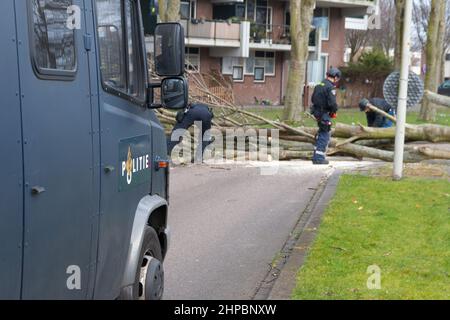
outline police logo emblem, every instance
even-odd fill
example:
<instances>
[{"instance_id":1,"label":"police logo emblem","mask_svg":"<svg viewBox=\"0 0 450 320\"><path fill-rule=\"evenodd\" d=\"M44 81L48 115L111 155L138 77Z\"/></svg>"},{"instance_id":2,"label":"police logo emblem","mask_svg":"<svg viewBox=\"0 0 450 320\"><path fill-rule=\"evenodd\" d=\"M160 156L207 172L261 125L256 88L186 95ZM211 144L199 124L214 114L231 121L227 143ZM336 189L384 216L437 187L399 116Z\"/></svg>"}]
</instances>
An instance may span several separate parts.
<instances>
[{"instance_id":1,"label":"police logo emblem","mask_svg":"<svg viewBox=\"0 0 450 320\"><path fill-rule=\"evenodd\" d=\"M119 141L119 159L121 166L121 170L119 176L119 192L123 192L140 185L151 181L151 161L150 157L151 143L151 136L145 135Z\"/></svg>"}]
</instances>

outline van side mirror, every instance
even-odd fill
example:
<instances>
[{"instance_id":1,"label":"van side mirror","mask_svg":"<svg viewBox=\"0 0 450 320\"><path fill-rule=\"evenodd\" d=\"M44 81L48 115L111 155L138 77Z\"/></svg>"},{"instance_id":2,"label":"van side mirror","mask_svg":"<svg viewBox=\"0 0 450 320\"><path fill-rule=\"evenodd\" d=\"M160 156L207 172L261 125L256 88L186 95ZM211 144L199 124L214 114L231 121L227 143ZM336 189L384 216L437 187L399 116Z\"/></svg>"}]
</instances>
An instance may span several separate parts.
<instances>
[{"instance_id":1,"label":"van side mirror","mask_svg":"<svg viewBox=\"0 0 450 320\"><path fill-rule=\"evenodd\" d=\"M188 84L186 79L179 77L175 78L166 78L162 81L161 86L161 104L164 108L176 110L177 109L181 109L186 107L188 103Z\"/></svg>"},{"instance_id":2,"label":"van side mirror","mask_svg":"<svg viewBox=\"0 0 450 320\"><path fill-rule=\"evenodd\" d=\"M180 23L161 23L156 26L155 31L154 47L155 61L155 70L157 75L163 77L175 77L184 75L185 63L185 47L184 30Z\"/></svg>"}]
</instances>

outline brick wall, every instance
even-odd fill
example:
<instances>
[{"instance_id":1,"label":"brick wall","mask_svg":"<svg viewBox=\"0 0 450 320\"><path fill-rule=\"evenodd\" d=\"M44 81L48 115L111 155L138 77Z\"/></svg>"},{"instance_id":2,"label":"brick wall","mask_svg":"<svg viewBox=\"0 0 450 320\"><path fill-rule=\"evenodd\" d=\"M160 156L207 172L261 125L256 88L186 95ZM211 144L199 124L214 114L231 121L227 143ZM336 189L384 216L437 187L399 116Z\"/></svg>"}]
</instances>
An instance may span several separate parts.
<instances>
[{"instance_id":1,"label":"brick wall","mask_svg":"<svg viewBox=\"0 0 450 320\"><path fill-rule=\"evenodd\" d=\"M283 70L283 53L277 52L275 59L276 59L275 76L265 76L265 83L254 82L254 76L245 76L243 82L233 82L233 88L237 103L245 105L250 105L255 104L255 97L259 100L269 100L275 105L282 103L281 87Z\"/></svg>"},{"instance_id":2,"label":"brick wall","mask_svg":"<svg viewBox=\"0 0 450 320\"><path fill-rule=\"evenodd\" d=\"M211 57L209 54L209 48L200 48L200 56L201 62L200 71L202 72L206 72L209 70L221 70L221 58Z\"/></svg>"},{"instance_id":3,"label":"brick wall","mask_svg":"<svg viewBox=\"0 0 450 320\"><path fill-rule=\"evenodd\" d=\"M287 64L282 52L277 52L275 58L275 76L266 76L264 83L254 82L254 77L249 75L244 75L244 81L240 82L233 82L233 89L237 103L245 105L251 105L255 103L255 97L259 100L269 100L274 104L278 104L282 103L283 95L281 91L284 73L283 64ZM221 58L217 58L209 56L209 48L200 48L200 60L201 58L200 72L207 73L212 70L221 72ZM227 75L226 77L231 77Z\"/></svg>"},{"instance_id":4,"label":"brick wall","mask_svg":"<svg viewBox=\"0 0 450 320\"><path fill-rule=\"evenodd\" d=\"M330 28L329 41L322 41L322 53L329 53L328 67L332 66L337 67L344 65L345 41L345 19L342 15L342 12L340 8L331 8L330 13Z\"/></svg>"},{"instance_id":5,"label":"brick wall","mask_svg":"<svg viewBox=\"0 0 450 320\"><path fill-rule=\"evenodd\" d=\"M203 18L207 20L211 20L213 16L213 6L210 0L197 0L197 19L201 19Z\"/></svg>"}]
</instances>

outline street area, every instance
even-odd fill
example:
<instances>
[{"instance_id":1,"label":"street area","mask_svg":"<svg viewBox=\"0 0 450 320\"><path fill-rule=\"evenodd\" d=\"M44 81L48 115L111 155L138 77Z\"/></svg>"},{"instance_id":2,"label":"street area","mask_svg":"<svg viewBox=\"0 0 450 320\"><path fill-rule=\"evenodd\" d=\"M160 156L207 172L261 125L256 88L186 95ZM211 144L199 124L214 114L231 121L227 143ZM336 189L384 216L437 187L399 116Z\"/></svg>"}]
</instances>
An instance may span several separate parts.
<instances>
[{"instance_id":1,"label":"street area","mask_svg":"<svg viewBox=\"0 0 450 320\"><path fill-rule=\"evenodd\" d=\"M328 177L338 168L354 168L368 166L368 162L335 162L330 166L312 166L310 162L296 161L280 163L277 174L266 176L261 175L261 168L249 165L199 166L177 167L171 170L170 191L178 196L171 198L169 220L172 230L171 246L165 262L166 285L164 299L192 299L197 300L226 299L252 299L258 286L264 278L321 182Z\"/></svg>"}]
</instances>

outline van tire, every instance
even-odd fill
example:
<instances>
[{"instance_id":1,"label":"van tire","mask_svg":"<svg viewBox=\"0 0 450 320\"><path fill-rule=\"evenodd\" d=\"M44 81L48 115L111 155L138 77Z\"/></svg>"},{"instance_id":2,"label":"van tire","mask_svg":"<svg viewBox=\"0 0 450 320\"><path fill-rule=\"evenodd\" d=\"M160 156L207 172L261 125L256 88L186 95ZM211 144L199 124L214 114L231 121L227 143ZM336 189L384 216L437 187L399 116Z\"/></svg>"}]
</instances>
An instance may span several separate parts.
<instances>
[{"instance_id":1,"label":"van tire","mask_svg":"<svg viewBox=\"0 0 450 320\"><path fill-rule=\"evenodd\" d=\"M163 295L164 287L164 277L162 252L160 242L156 232L151 226L145 226L142 246L139 257L138 267L136 271L135 281L134 285L123 289L121 293L120 300L161 300Z\"/></svg>"}]
</instances>

